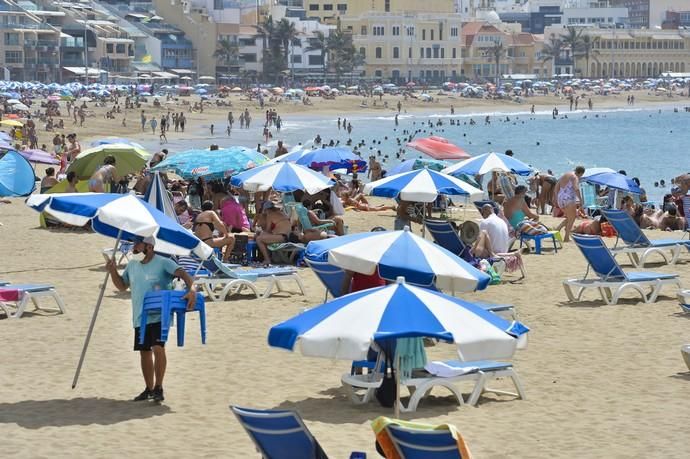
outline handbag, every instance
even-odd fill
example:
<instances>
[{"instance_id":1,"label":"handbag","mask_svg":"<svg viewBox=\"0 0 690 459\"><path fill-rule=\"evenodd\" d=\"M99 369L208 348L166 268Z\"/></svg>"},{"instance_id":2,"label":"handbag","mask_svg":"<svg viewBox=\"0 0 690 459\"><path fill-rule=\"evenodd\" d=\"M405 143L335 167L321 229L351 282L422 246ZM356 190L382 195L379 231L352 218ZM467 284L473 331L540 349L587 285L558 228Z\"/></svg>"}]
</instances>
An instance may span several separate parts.
<instances>
[{"instance_id":1,"label":"handbag","mask_svg":"<svg viewBox=\"0 0 690 459\"><path fill-rule=\"evenodd\" d=\"M396 402L397 396L397 387L395 373L391 362L387 356L386 359L386 369L390 367L390 371L385 371L381 384L375 391L375 396L381 406L388 408L393 407Z\"/></svg>"}]
</instances>

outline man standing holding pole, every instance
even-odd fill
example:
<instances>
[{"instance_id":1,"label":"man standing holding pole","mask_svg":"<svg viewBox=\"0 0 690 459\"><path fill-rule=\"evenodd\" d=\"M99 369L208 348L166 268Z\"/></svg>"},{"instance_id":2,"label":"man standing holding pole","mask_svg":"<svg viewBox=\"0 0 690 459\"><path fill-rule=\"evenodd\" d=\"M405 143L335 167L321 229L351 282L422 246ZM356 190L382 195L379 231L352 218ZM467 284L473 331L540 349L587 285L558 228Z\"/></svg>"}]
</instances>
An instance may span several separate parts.
<instances>
[{"instance_id":1,"label":"man standing holding pole","mask_svg":"<svg viewBox=\"0 0 690 459\"><path fill-rule=\"evenodd\" d=\"M193 310L196 302L196 293L193 289L193 279L172 260L155 254L154 250L155 238L147 237L139 240L133 247L134 259L130 261L122 275L118 273L114 259L110 259L106 264L106 268L109 272L115 286L121 291L131 288L132 315L134 330L134 350L140 352L141 367L146 386L143 392L134 398L134 402L152 399L157 402L164 401L163 383L167 362L164 345L160 340L161 334L161 319L160 314L150 314L146 325L144 343L140 345L139 334L139 329L145 294L150 291L170 289L174 277L181 278L186 284L188 291L184 297L187 301L187 310Z\"/></svg>"}]
</instances>

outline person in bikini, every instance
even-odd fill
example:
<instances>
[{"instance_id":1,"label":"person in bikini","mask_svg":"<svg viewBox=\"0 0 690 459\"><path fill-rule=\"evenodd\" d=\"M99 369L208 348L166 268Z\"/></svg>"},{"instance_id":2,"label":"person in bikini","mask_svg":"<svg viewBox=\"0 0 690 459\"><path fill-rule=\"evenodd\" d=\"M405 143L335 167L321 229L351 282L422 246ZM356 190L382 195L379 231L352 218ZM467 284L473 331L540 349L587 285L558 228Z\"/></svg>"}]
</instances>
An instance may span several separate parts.
<instances>
[{"instance_id":1,"label":"person in bikini","mask_svg":"<svg viewBox=\"0 0 690 459\"><path fill-rule=\"evenodd\" d=\"M223 254L223 261L225 262L229 259L235 243L235 237L229 233L226 227L213 209L213 201L204 201L201 206L201 212L197 216L191 229L198 238L210 246L216 248L221 248L225 247L225 251ZM220 235L216 237L212 234L216 229Z\"/></svg>"},{"instance_id":2,"label":"person in bikini","mask_svg":"<svg viewBox=\"0 0 690 459\"><path fill-rule=\"evenodd\" d=\"M118 182L120 179L117 173L115 164L116 164L115 158L111 155L105 157L103 166L96 170L90 178L88 182L88 188L89 192L96 192L101 193L105 192L105 188L106 184L110 184Z\"/></svg>"},{"instance_id":3,"label":"person in bikini","mask_svg":"<svg viewBox=\"0 0 690 459\"><path fill-rule=\"evenodd\" d=\"M275 243L286 243L288 242L297 243L301 242L299 236L292 232L292 225L289 217L271 201L265 201L262 206L262 214L258 221L263 230L260 234L254 238L267 266L270 262L271 258L267 245Z\"/></svg>"},{"instance_id":4,"label":"person in bikini","mask_svg":"<svg viewBox=\"0 0 690 459\"><path fill-rule=\"evenodd\" d=\"M344 191L341 195L341 199L344 206L349 207L353 207L357 211L376 211L395 210L396 206L379 205L377 206L371 205L364 196L362 193L358 194L353 197L349 196L351 192Z\"/></svg>"},{"instance_id":5,"label":"person in bikini","mask_svg":"<svg viewBox=\"0 0 690 459\"><path fill-rule=\"evenodd\" d=\"M561 228L565 227L565 233L564 242L569 242L571 232L577 216L577 210L578 204L582 202L580 192L579 181L585 172L585 168L581 166L577 166L574 171L565 173L557 182L554 189L554 193L555 199L553 205L563 210L566 217L556 229L560 231Z\"/></svg>"}]
</instances>

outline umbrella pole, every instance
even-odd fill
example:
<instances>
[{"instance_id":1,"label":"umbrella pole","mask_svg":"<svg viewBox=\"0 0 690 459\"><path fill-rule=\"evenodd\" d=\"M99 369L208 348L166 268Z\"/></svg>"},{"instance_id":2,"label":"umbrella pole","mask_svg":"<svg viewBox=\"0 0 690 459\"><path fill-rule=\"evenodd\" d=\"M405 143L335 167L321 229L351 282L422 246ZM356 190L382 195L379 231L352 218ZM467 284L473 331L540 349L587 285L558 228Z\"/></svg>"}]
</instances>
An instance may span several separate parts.
<instances>
[{"instance_id":1,"label":"umbrella pole","mask_svg":"<svg viewBox=\"0 0 690 459\"><path fill-rule=\"evenodd\" d=\"M90 324L84 343L83 347L73 380L72 385L72 389L75 389L77 384L90 340L103 298L105 289L109 278L109 273L107 272L101 287L97 302ZM113 251L111 260L115 261L117 249L122 235L122 230L119 230Z\"/></svg>"},{"instance_id":2,"label":"umbrella pole","mask_svg":"<svg viewBox=\"0 0 690 459\"><path fill-rule=\"evenodd\" d=\"M394 409L394 415L397 420L400 415L400 373L401 359L399 355L396 363L397 369L395 372L396 384L396 397Z\"/></svg>"}]
</instances>

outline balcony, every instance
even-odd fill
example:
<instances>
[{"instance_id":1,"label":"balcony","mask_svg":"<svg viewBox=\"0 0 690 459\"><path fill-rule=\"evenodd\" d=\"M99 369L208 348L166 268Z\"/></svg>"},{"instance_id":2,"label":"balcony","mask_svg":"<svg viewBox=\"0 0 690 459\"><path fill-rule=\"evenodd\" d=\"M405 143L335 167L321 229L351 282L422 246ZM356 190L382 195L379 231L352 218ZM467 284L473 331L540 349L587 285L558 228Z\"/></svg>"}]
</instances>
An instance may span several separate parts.
<instances>
[{"instance_id":1,"label":"balcony","mask_svg":"<svg viewBox=\"0 0 690 459\"><path fill-rule=\"evenodd\" d=\"M56 30L47 24L41 23L29 22L27 23L0 23L0 29L9 29L13 30L17 29L30 30Z\"/></svg>"}]
</instances>

